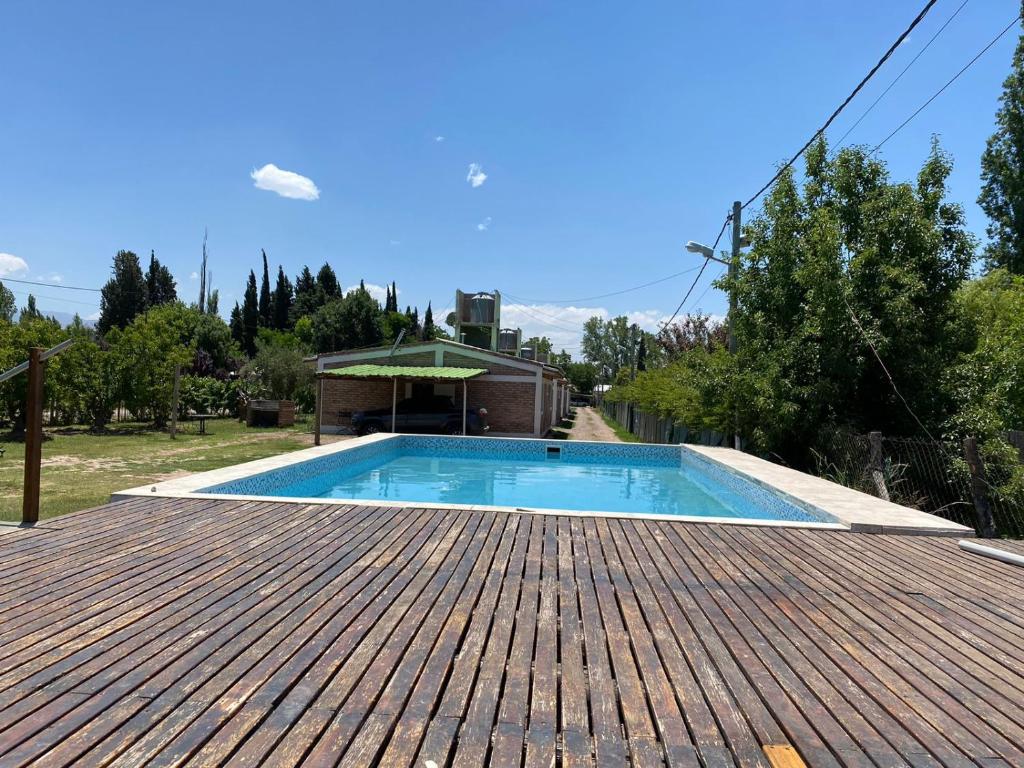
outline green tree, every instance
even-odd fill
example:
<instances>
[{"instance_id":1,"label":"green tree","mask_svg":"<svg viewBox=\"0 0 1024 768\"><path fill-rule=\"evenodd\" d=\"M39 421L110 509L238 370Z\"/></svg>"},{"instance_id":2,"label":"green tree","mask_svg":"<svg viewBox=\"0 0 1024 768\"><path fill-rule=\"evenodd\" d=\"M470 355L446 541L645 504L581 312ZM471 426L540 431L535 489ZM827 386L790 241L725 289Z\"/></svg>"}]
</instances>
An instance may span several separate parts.
<instances>
[{"instance_id":1,"label":"green tree","mask_svg":"<svg viewBox=\"0 0 1024 768\"><path fill-rule=\"evenodd\" d=\"M209 315L200 315L197 310L191 311L179 302L160 306L138 316L122 330L112 330L107 340L115 357L113 364L128 372L123 380L122 397L128 409L140 419L150 419L157 428L164 428L170 415L175 366L189 367L194 360L197 347L193 325L196 317L209 319Z\"/></svg>"},{"instance_id":2,"label":"green tree","mask_svg":"<svg viewBox=\"0 0 1024 768\"><path fill-rule=\"evenodd\" d=\"M273 299L270 286L268 262L265 250L261 250L263 269L259 292L258 305L259 326L269 328L274 327L274 316Z\"/></svg>"},{"instance_id":3,"label":"green tree","mask_svg":"<svg viewBox=\"0 0 1024 768\"><path fill-rule=\"evenodd\" d=\"M155 256L155 251L151 251L151 257L145 277L147 300L147 306L156 306L177 300L176 287L174 279L170 272Z\"/></svg>"},{"instance_id":4,"label":"green tree","mask_svg":"<svg viewBox=\"0 0 1024 768\"><path fill-rule=\"evenodd\" d=\"M28 359L29 350L33 347L48 348L60 342L64 335L59 323L53 320L40 317L32 317L16 324L8 323L0 323L0 372ZM11 423L13 434L18 435L24 434L27 377L20 374L0 384L0 416ZM47 376L45 383L44 397L48 402L53 398L55 390L55 380L53 376Z\"/></svg>"},{"instance_id":5,"label":"green tree","mask_svg":"<svg viewBox=\"0 0 1024 768\"><path fill-rule=\"evenodd\" d=\"M237 300L230 314L229 327L232 338L241 350L245 348L245 329L242 311Z\"/></svg>"},{"instance_id":6,"label":"green tree","mask_svg":"<svg viewBox=\"0 0 1024 768\"><path fill-rule=\"evenodd\" d=\"M266 398L282 400L309 400L300 393L311 388L313 379L313 369L304 359L302 351L293 345L276 343L276 340L268 337L257 340L257 353L241 372L243 380L249 383L248 391Z\"/></svg>"},{"instance_id":7,"label":"green tree","mask_svg":"<svg viewBox=\"0 0 1024 768\"><path fill-rule=\"evenodd\" d=\"M315 348L318 353L370 346L381 343L383 339L383 333L380 322L381 314L380 304L364 289L357 289L350 292L341 299L337 299L326 304L313 316L312 329Z\"/></svg>"},{"instance_id":8,"label":"green tree","mask_svg":"<svg viewBox=\"0 0 1024 768\"><path fill-rule=\"evenodd\" d=\"M593 363L587 362L583 362L573 363L571 362L563 366L563 370L570 382L574 390L583 394L588 394L592 393L595 386L598 382L598 372L597 368Z\"/></svg>"},{"instance_id":9,"label":"green tree","mask_svg":"<svg viewBox=\"0 0 1024 768\"><path fill-rule=\"evenodd\" d=\"M17 308L14 294L0 282L0 321L12 323Z\"/></svg>"},{"instance_id":10,"label":"green tree","mask_svg":"<svg viewBox=\"0 0 1024 768\"><path fill-rule=\"evenodd\" d=\"M431 340L435 338L435 327L431 303L429 301L425 312L421 332L421 339L425 341Z\"/></svg>"},{"instance_id":11,"label":"green tree","mask_svg":"<svg viewBox=\"0 0 1024 768\"><path fill-rule=\"evenodd\" d=\"M340 284L334 270L327 262L320 269L316 277L316 285L318 293L318 308L323 305L332 300L342 298L342 292Z\"/></svg>"},{"instance_id":12,"label":"green tree","mask_svg":"<svg viewBox=\"0 0 1024 768\"><path fill-rule=\"evenodd\" d=\"M1013 58L1010 73L1004 82L999 108L996 113L996 131L988 140L981 159L982 188L977 202L989 218L987 233L990 240L985 249L985 260L990 269L1002 267L1015 274L1024 274L1024 34L1019 39Z\"/></svg>"},{"instance_id":13,"label":"green tree","mask_svg":"<svg viewBox=\"0 0 1024 768\"><path fill-rule=\"evenodd\" d=\"M137 255L131 251L121 250L114 256L112 277L101 290L100 316L97 325L99 332L103 335L113 328L124 328L135 317L146 310L148 295L148 287Z\"/></svg>"},{"instance_id":14,"label":"green tree","mask_svg":"<svg viewBox=\"0 0 1024 768\"><path fill-rule=\"evenodd\" d=\"M950 430L956 437L973 436L981 438L994 438L1004 431L1024 427L1024 276L1014 275L998 267L984 277L967 283L960 291L957 298L972 339L971 349L945 373L945 384L957 405L950 422Z\"/></svg>"},{"instance_id":15,"label":"green tree","mask_svg":"<svg viewBox=\"0 0 1024 768\"><path fill-rule=\"evenodd\" d=\"M251 269L243 299L242 310L242 349L250 357L255 354L255 341L260 324L260 320L255 273Z\"/></svg>"},{"instance_id":16,"label":"green tree","mask_svg":"<svg viewBox=\"0 0 1024 768\"><path fill-rule=\"evenodd\" d=\"M273 310L273 327L278 330L287 330L293 326L292 317L293 289L291 283L280 264L272 302Z\"/></svg>"},{"instance_id":17,"label":"green tree","mask_svg":"<svg viewBox=\"0 0 1024 768\"><path fill-rule=\"evenodd\" d=\"M291 320L292 326L300 318L312 315L322 305L321 296L317 286L316 281L308 266L304 266L301 272L295 280L294 301L291 311Z\"/></svg>"},{"instance_id":18,"label":"green tree","mask_svg":"<svg viewBox=\"0 0 1024 768\"><path fill-rule=\"evenodd\" d=\"M23 307L19 315L19 324L26 324L43 318L42 313L37 309L35 295L29 294L27 300L25 307Z\"/></svg>"},{"instance_id":19,"label":"green tree","mask_svg":"<svg viewBox=\"0 0 1024 768\"><path fill-rule=\"evenodd\" d=\"M843 149L830 161L823 140L808 150L803 191L798 187L791 170L784 173L765 200L764 212L746 227L752 244L734 281L720 280L721 288L735 288L738 304L735 325L739 348L737 377L728 395L738 405L742 435L793 461L802 462L824 424L834 422L861 430L880 429L889 434L911 434L920 431L916 418L937 429L948 415L949 397L933 382L960 350L955 295L966 275L975 245L965 227L961 207L944 202L950 162L935 143L915 185L890 182L885 165L858 148Z\"/></svg>"}]
</instances>

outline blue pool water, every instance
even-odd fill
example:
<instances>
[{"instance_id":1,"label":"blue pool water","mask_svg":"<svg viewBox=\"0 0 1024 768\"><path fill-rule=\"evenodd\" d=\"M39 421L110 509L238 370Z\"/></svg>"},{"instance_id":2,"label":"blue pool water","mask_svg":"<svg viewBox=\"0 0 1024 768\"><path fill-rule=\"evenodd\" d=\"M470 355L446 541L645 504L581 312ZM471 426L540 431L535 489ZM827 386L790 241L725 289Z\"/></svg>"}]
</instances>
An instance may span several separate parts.
<instances>
[{"instance_id":1,"label":"blue pool water","mask_svg":"<svg viewBox=\"0 0 1024 768\"><path fill-rule=\"evenodd\" d=\"M210 488L204 492L279 497L321 498L491 506L625 513L829 522L829 517L748 480L681 446L607 445L555 441L449 437L395 436Z\"/></svg>"}]
</instances>

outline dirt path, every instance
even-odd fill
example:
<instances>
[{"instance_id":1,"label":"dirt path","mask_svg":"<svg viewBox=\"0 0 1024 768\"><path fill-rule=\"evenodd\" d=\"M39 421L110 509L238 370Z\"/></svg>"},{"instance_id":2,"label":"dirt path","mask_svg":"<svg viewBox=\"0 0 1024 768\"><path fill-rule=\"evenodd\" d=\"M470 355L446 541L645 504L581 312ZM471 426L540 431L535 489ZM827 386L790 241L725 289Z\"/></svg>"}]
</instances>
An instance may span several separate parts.
<instances>
[{"instance_id":1,"label":"dirt path","mask_svg":"<svg viewBox=\"0 0 1024 768\"><path fill-rule=\"evenodd\" d=\"M621 442L614 432L604 421L596 410L591 407L581 407L576 409L576 414L574 424L569 433L568 440L580 440L610 442Z\"/></svg>"}]
</instances>

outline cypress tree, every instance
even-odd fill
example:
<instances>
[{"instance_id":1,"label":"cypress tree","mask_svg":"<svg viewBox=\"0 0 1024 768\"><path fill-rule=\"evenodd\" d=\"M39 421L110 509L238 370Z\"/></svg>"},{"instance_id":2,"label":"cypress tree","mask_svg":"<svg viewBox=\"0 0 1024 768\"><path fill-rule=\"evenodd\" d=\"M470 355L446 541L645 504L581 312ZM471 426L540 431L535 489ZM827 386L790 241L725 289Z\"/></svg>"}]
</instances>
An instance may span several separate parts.
<instances>
[{"instance_id":1,"label":"cypress tree","mask_svg":"<svg viewBox=\"0 0 1024 768\"><path fill-rule=\"evenodd\" d=\"M425 311L421 335L422 340L430 340L434 338L434 323L431 303L428 301L428 306Z\"/></svg>"},{"instance_id":2,"label":"cypress tree","mask_svg":"<svg viewBox=\"0 0 1024 768\"><path fill-rule=\"evenodd\" d=\"M170 272L155 256L155 251L151 251L151 257L145 277L147 292L147 301L149 307L157 306L177 300L176 287L174 279Z\"/></svg>"},{"instance_id":3,"label":"cypress tree","mask_svg":"<svg viewBox=\"0 0 1024 768\"><path fill-rule=\"evenodd\" d=\"M247 355L251 357L255 354L255 342L259 325L260 316L259 312L256 277L251 269L244 295L242 309L242 325L243 331L242 346Z\"/></svg>"},{"instance_id":4,"label":"cypress tree","mask_svg":"<svg viewBox=\"0 0 1024 768\"><path fill-rule=\"evenodd\" d=\"M334 270L326 262L319 271L316 278L316 282L318 290L321 295L321 304L322 304L337 298L341 298L341 288Z\"/></svg>"},{"instance_id":5,"label":"cypress tree","mask_svg":"<svg viewBox=\"0 0 1024 768\"><path fill-rule=\"evenodd\" d=\"M130 251L122 250L115 255L113 263L113 275L101 291L101 299L100 316L96 326L102 335L114 327L123 328L137 315L145 311L147 306L147 285L137 255Z\"/></svg>"},{"instance_id":6,"label":"cypress tree","mask_svg":"<svg viewBox=\"0 0 1024 768\"><path fill-rule=\"evenodd\" d=\"M293 326L290 318L293 301L293 289L290 281L284 272L280 264L273 299L273 327L278 330L287 330Z\"/></svg>"},{"instance_id":7,"label":"cypress tree","mask_svg":"<svg viewBox=\"0 0 1024 768\"><path fill-rule=\"evenodd\" d=\"M301 273L297 276L294 291L294 300L291 312L290 322L292 327L299 318L312 314L321 306L320 295L316 281L308 266L304 266Z\"/></svg>"},{"instance_id":8,"label":"cypress tree","mask_svg":"<svg viewBox=\"0 0 1024 768\"><path fill-rule=\"evenodd\" d=\"M241 309L237 300L230 314L230 319L229 323L232 339L237 343L240 348L244 348L245 344L244 322Z\"/></svg>"},{"instance_id":9,"label":"cypress tree","mask_svg":"<svg viewBox=\"0 0 1024 768\"><path fill-rule=\"evenodd\" d=\"M268 262L265 250L261 249L263 268L262 278L260 287L258 303L258 309L259 323L260 327L273 327L274 313L272 303L272 296L270 288Z\"/></svg>"}]
</instances>

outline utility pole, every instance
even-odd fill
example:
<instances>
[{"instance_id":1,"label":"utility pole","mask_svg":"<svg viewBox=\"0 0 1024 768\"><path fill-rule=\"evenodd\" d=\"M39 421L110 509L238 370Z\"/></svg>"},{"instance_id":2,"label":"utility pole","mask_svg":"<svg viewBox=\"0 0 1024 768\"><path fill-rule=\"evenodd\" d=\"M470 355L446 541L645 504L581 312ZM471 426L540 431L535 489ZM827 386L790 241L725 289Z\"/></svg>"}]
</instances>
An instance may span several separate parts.
<instances>
[{"instance_id":1,"label":"utility pole","mask_svg":"<svg viewBox=\"0 0 1024 768\"><path fill-rule=\"evenodd\" d=\"M740 201L734 201L732 211L732 249L728 272L730 282L728 328L728 344L730 355L735 356L737 351L737 345L734 326L737 303L735 283L739 268L740 250L742 246L741 233L741 218L742 206ZM734 448L740 451L741 445L739 430L739 415L738 406L734 414Z\"/></svg>"},{"instance_id":2,"label":"utility pole","mask_svg":"<svg viewBox=\"0 0 1024 768\"><path fill-rule=\"evenodd\" d=\"M729 261L716 255L713 248L694 241L688 241L685 248L690 252L699 254L706 259L727 265L730 285L729 290L729 309L727 325L728 335L728 349L731 355L735 355L737 351L737 343L734 326L737 307L737 300L735 284L740 265L740 250L750 244L741 235L741 219L742 205L740 201L734 201L731 214L732 232L732 246ZM738 405L734 415L734 448L740 451L741 443L739 433L739 411Z\"/></svg>"}]
</instances>

